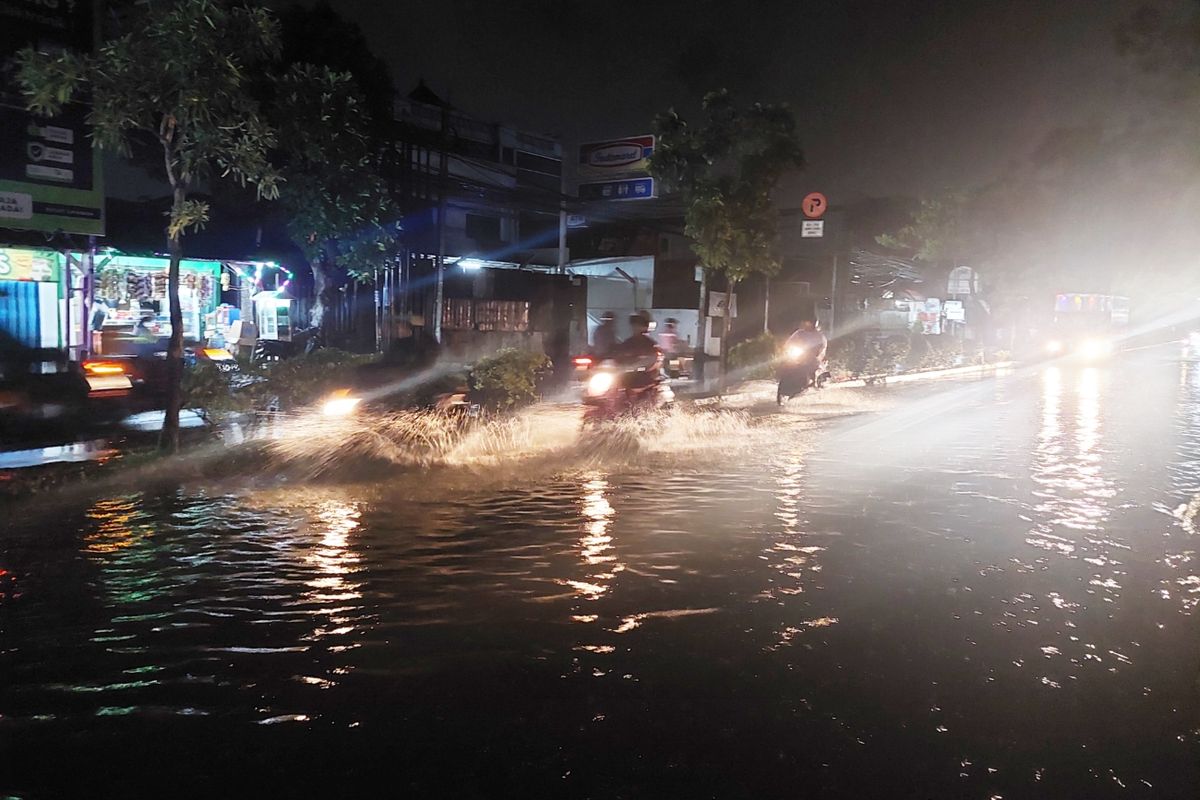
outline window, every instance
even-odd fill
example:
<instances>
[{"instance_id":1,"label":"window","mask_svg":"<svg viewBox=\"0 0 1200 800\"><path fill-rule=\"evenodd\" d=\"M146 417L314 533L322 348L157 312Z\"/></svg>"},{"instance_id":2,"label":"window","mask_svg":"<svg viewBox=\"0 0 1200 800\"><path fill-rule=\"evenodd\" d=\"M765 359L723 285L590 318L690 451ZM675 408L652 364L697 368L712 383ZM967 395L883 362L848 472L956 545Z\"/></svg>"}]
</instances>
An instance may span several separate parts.
<instances>
[{"instance_id":1,"label":"window","mask_svg":"<svg viewBox=\"0 0 1200 800\"><path fill-rule=\"evenodd\" d=\"M442 328L449 330L470 330L474 327L473 301L468 298L446 298L443 309Z\"/></svg>"},{"instance_id":2,"label":"window","mask_svg":"<svg viewBox=\"0 0 1200 800\"><path fill-rule=\"evenodd\" d=\"M475 317L477 329L481 331L525 331L529 329L530 303L526 301L492 301L477 301L475 305Z\"/></svg>"}]
</instances>

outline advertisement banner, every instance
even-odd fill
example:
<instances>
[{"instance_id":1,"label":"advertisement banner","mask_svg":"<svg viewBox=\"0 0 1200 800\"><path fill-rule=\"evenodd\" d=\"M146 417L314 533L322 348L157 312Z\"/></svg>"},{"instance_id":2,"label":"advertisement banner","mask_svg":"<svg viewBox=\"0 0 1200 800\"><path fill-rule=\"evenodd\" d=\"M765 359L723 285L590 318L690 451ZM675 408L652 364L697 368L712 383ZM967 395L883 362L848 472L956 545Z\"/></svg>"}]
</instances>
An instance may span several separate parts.
<instances>
[{"instance_id":1,"label":"advertisement banner","mask_svg":"<svg viewBox=\"0 0 1200 800\"><path fill-rule=\"evenodd\" d=\"M654 135L641 135L620 139L580 144L577 176L580 181L609 181L621 178L643 176L648 174L648 160L654 151L655 139Z\"/></svg>"},{"instance_id":2,"label":"advertisement banner","mask_svg":"<svg viewBox=\"0 0 1200 800\"><path fill-rule=\"evenodd\" d=\"M62 256L57 251L10 248L0 248L0 281L60 282L62 273Z\"/></svg>"},{"instance_id":3,"label":"advertisement banner","mask_svg":"<svg viewBox=\"0 0 1200 800\"><path fill-rule=\"evenodd\" d=\"M96 157L86 122L88 107L83 103L70 103L53 119L37 118L27 112L18 89L6 73L0 84L0 228L104 235L104 198L100 162ZM90 53L94 40L95 4L92 0L69 2L46 2L39 0L3 0L0 4L0 53L7 55L34 44L40 48L66 48Z\"/></svg>"}]
</instances>

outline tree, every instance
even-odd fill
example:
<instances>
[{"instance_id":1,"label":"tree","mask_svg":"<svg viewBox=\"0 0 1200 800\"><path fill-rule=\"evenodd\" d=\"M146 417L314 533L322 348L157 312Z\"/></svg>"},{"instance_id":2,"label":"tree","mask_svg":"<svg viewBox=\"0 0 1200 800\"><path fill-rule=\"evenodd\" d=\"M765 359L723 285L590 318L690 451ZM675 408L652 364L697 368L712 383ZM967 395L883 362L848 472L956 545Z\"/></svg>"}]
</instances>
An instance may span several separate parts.
<instances>
[{"instance_id":1,"label":"tree","mask_svg":"<svg viewBox=\"0 0 1200 800\"><path fill-rule=\"evenodd\" d=\"M656 150L650 160L650 172L669 191L679 191L685 204L685 233L691 238L707 284L710 273L722 274L731 298L739 282L757 274L769 277L778 273L781 265L775 249L779 221L771 196L782 174L803 166L804 161L793 114L786 106L756 104L740 112L726 90L706 94L702 107L706 119L701 127L693 129L673 108L655 118ZM723 376L727 371L731 313L724 314L724 334L721 358Z\"/></svg>"},{"instance_id":2,"label":"tree","mask_svg":"<svg viewBox=\"0 0 1200 800\"><path fill-rule=\"evenodd\" d=\"M297 3L280 12L282 48L282 64L285 69L297 64L312 64L339 73L349 73L361 97L360 104L369 115L358 124L381 142L386 140L393 118L393 102L396 93L388 65L372 53L361 30L356 24L341 17L326 0L320 0L311 7Z\"/></svg>"},{"instance_id":3,"label":"tree","mask_svg":"<svg viewBox=\"0 0 1200 800\"><path fill-rule=\"evenodd\" d=\"M275 154L285 180L280 191L290 238L300 247L312 269L316 299L309 323L323 327L337 270L342 270L358 281L367 279L396 243L399 213L381 176L381 154L369 135L371 123L351 75L308 64L294 64L273 81L272 122L278 130L280 144Z\"/></svg>"},{"instance_id":4,"label":"tree","mask_svg":"<svg viewBox=\"0 0 1200 800\"><path fill-rule=\"evenodd\" d=\"M190 196L199 187L217 178L231 178L241 184L254 184L260 197L277 197L279 176L266 157L276 138L250 88L257 67L279 55L277 23L267 11L210 0L175 0L169 3L140 3L122 19L124 31L102 45L95 55L40 52L29 48L18 54L18 81L31 113L52 116L74 97L88 91L93 106L88 118L99 146L130 154L133 141L151 141L161 153L163 175L171 187L172 204L165 233L170 257L168 284L171 330L167 356L169 382L166 412L159 443L162 450L178 451L184 326L178 290L184 232L201 228L208 221L209 205Z\"/></svg>"},{"instance_id":5,"label":"tree","mask_svg":"<svg viewBox=\"0 0 1200 800\"><path fill-rule=\"evenodd\" d=\"M968 228L969 198L967 193L954 191L938 197L922 199L919 206L913 213L910 221L893 233L885 233L876 237L877 242L884 247L909 253L916 259L928 263L939 263L967 256L963 251L970 249Z\"/></svg>"}]
</instances>

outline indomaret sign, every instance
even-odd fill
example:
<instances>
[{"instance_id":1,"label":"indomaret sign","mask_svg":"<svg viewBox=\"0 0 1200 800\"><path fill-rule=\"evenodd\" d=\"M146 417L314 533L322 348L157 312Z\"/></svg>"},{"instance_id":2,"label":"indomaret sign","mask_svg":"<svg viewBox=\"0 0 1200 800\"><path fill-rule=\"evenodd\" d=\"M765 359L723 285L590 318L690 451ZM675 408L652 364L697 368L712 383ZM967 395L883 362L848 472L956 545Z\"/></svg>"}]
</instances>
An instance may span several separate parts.
<instances>
[{"instance_id":1,"label":"indomaret sign","mask_svg":"<svg viewBox=\"0 0 1200 800\"><path fill-rule=\"evenodd\" d=\"M580 144L577 174L579 181L579 196L584 199L601 200L628 200L649 199L656 196L655 180L649 176L649 158L654 153L655 139L654 135L641 135L618 139Z\"/></svg>"},{"instance_id":2,"label":"indomaret sign","mask_svg":"<svg viewBox=\"0 0 1200 800\"><path fill-rule=\"evenodd\" d=\"M53 119L36 118L25 110L23 98L9 75L0 77L0 228L104 235L104 197L100 164L95 154L86 120L88 108L84 103L70 103ZM95 0L0 0L0 54L7 57L28 46L49 50L66 48L89 53L94 45Z\"/></svg>"}]
</instances>

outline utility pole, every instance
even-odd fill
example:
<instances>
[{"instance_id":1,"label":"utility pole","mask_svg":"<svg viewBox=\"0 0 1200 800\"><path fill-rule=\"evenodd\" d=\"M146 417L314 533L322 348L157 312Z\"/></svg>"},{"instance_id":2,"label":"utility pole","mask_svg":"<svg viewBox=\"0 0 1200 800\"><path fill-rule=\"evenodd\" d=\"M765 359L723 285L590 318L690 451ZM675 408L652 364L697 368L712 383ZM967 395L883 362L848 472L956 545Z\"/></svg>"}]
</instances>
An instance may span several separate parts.
<instances>
[{"instance_id":1,"label":"utility pole","mask_svg":"<svg viewBox=\"0 0 1200 800\"><path fill-rule=\"evenodd\" d=\"M446 239L446 213L447 207L446 196L448 185L447 131L448 125L448 109L443 105L441 112L441 127L439 141L440 162L439 167L438 243L438 249L436 261L436 280L433 327L434 337L437 342L442 343L442 321L444 297L444 278Z\"/></svg>"},{"instance_id":2,"label":"utility pole","mask_svg":"<svg viewBox=\"0 0 1200 800\"><path fill-rule=\"evenodd\" d=\"M839 263L838 253L835 242L835 251L833 256L831 286L830 309L830 326L829 337L833 338L836 334L837 296L837 283Z\"/></svg>"},{"instance_id":3,"label":"utility pole","mask_svg":"<svg viewBox=\"0 0 1200 800\"><path fill-rule=\"evenodd\" d=\"M566 199L560 200L559 221L559 236L558 247L557 270L559 274L565 274L568 260L567 251L567 222Z\"/></svg>"},{"instance_id":4,"label":"utility pole","mask_svg":"<svg viewBox=\"0 0 1200 800\"><path fill-rule=\"evenodd\" d=\"M763 329L763 334L770 333L769 324L770 302L771 280L769 275L765 276L764 299L764 304L763 308L764 312Z\"/></svg>"}]
</instances>

